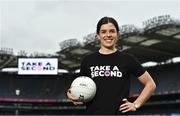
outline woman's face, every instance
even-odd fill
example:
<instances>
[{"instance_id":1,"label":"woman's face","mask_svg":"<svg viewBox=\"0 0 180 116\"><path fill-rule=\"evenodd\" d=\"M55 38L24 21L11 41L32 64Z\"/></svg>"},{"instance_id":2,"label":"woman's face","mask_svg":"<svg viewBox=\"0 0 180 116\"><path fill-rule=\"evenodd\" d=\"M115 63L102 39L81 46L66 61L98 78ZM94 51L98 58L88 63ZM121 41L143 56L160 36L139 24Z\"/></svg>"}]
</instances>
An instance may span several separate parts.
<instances>
[{"instance_id":1,"label":"woman's face","mask_svg":"<svg viewBox=\"0 0 180 116\"><path fill-rule=\"evenodd\" d=\"M106 23L108 24L103 24L100 29L99 34L97 34L97 38L100 40L101 44L101 49L102 47L105 48L111 49L115 48L116 43L119 35L119 31L118 33L115 27L112 23Z\"/></svg>"}]
</instances>

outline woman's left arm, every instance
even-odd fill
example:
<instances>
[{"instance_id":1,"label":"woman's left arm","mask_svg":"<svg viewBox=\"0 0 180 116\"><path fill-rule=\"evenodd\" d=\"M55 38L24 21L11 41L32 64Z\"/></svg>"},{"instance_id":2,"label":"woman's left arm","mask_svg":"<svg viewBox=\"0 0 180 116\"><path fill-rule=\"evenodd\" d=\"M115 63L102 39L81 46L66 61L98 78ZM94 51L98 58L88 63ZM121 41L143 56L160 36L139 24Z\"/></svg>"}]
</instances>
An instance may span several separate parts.
<instances>
[{"instance_id":1,"label":"woman's left arm","mask_svg":"<svg viewBox=\"0 0 180 116\"><path fill-rule=\"evenodd\" d=\"M145 73L139 77L138 76L138 80L144 85L144 88L138 97L134 102L136 109L142 106L150 97L155 90L156 89L156 85L154 81L150 75L146 70Z\"/></svg>"},{"instance_id":2,"label":"woman's left arm","mask_svg":"<svg viewBox=\"0 0 180 116\"><path fill-rule=\"evenodd\" d=\"M150 97L155 90L156 89L156 85L154 81L150 75L146 70L144 74L142 74L139 78L138 76L138 80L144 85L144 87L140 94L137 98L133 103L129 102L126 98L122 100L124 101L124 104L121 105L119 109L120 111L124 113L130 111L135 111L145 103Z\"/></svg>"}]
</instances>

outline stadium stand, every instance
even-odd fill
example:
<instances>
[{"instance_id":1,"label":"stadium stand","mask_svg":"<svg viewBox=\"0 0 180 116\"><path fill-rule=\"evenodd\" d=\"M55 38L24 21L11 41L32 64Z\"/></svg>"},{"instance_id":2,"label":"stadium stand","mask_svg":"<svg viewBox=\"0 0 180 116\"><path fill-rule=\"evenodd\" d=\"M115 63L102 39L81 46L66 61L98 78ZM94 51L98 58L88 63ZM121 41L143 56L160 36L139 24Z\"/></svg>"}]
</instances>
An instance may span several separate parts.
<instances>
[{"instance_id":1,"label":"stadium stand","mask_svg":"<svg viewBox=\"0 0 180 116\"><path fill-rule=\"evenodd\" d=\"M70 114L72 115L77 114L83 114L86 106L74 106L68 99L67 101L66 92L74 78L79 74L75 73L79 68L82 58L86 55L91 53L99 48L98 43L95 37L95 33L91 33L84 37L83 44L76 39L70 39L60 43L60 51L56 51L57 55L46 55L37 53L33 55L28 56L25 51L21 51L17 56L13 54L13 50L8 48L1 48L0 53L0 115L6 114L11 115L15 114L30 115L46 115L50 114L52 115L65 114L63 115ZM132 113L136 115L138 114L145 115L180 115L180 74L179 70L180 64L179 62L173 62L172 59L176 57L180 57L180 21L172 19L169 15L164 15L162 16L154 17L142 23L144 26L141 30L133 25L124 25L120 27L121 31L121 37L118 42L118 46L119 50L123 52L130 53L137 57L142 64L150 61L156 63L156 65L149 67L145 67L151 74L157 84L157 88L153 95L147 103L136 112ZM57 75L18 75L17 72L10 72L2 70L8 68L18 68L18 58L36 58L58 58L58 68L67 70L70 73L60 73ZM134 100L138 95L140 91L141 85L132 77L133 79L131 83L132 89L130 93L129 99Z\"/></svg>"},{"instance_id":2,"label":"stadium stand","mask_svg":"<svg viewBox=\"0 0 180 116\"><path fill-rule=\"evenodd\" d=\"M75 113L73 114L83 113L85 107L76 107L71 103L67 99L66 94L66 90L69 88L70 84L77 75L71 74L66 74L51 76L53 75L38 75L22 76L14 74L4 73L0 73L0 92L1 92L0 96L0 100L3 105L9 107L3 107L5 111L11 106L14 110L17 107L13 105L16 103L20 104L19 108L22 109L18 112L23 114L26 112L30 112L29 109L31 108L34 110L33 113L38 112L38 114L50 112L51 108L58 114L62 114L59 112L61 111L66 114ZM153 96L138 112L138 114L162 114L175 113L179 113L179 107L174 107L180 105L180 82L178 78L180 75L179 68L180 64L170 64L156 67L147 68L153 76L157 84L157 89ZM135 99L139 93L141 87L139 83L134 79L131 84L132 88L129 100ZM15 89L20 89L20 94L16 95ZM32 105L40 108L35 109L31 107ZM151 107L156 107L160 110L156 110ZM165 107L170 108L168 112ZM40 110L42 111L37 111Z\"/></svg>"}]
</instances>

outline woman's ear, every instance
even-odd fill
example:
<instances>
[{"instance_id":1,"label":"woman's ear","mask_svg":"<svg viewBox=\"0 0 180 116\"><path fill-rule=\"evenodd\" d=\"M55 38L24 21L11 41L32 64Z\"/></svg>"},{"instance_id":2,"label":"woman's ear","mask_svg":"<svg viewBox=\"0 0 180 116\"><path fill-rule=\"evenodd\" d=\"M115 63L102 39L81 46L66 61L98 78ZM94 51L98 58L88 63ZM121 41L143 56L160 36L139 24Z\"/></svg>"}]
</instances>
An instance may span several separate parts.
<instances>
[{"instance_id":1,"label":"woman's ear","mask_svg":"<svg viewBox=\"0 0 180 116\"><path fill-rule=\"evenodd\" d=\"M95 38L99 40L100 40L100 38L98 34L96 34Z\"/></svg>"}]
</instances>

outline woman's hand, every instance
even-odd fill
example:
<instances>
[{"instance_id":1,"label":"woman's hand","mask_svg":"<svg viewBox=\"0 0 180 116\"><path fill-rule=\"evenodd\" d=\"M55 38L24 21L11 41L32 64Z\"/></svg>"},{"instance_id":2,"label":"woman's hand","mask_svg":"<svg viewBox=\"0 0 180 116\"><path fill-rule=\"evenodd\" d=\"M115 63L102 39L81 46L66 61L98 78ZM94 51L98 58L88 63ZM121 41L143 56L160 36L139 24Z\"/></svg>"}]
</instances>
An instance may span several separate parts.
<instances>
[{"instance_id":1,"label":"woman's hand","mask_svg":"<svg viewBox=\"0 0 180 116\"><path fill-rule=\"evenodd\" d=\"M71 91L72 90L68 89L67 94L68 99L72 102L73 102L74 105L82 105L84 103L78 100L78 99L72 96Z\"/></svg>"},{"instance_id":2,"label":"woman's hand","mask_svg":"<svg viewBox=\"0 0 180 116\"><path fill-rule=\"evenodd\" d=\"M136 111L136 109L135 104L130 102L126 99L121 100L123 101L123 104L119 107L119 111L122 111L120 112L125 113L131 111Z\"/></svg>"}]
</instances>

